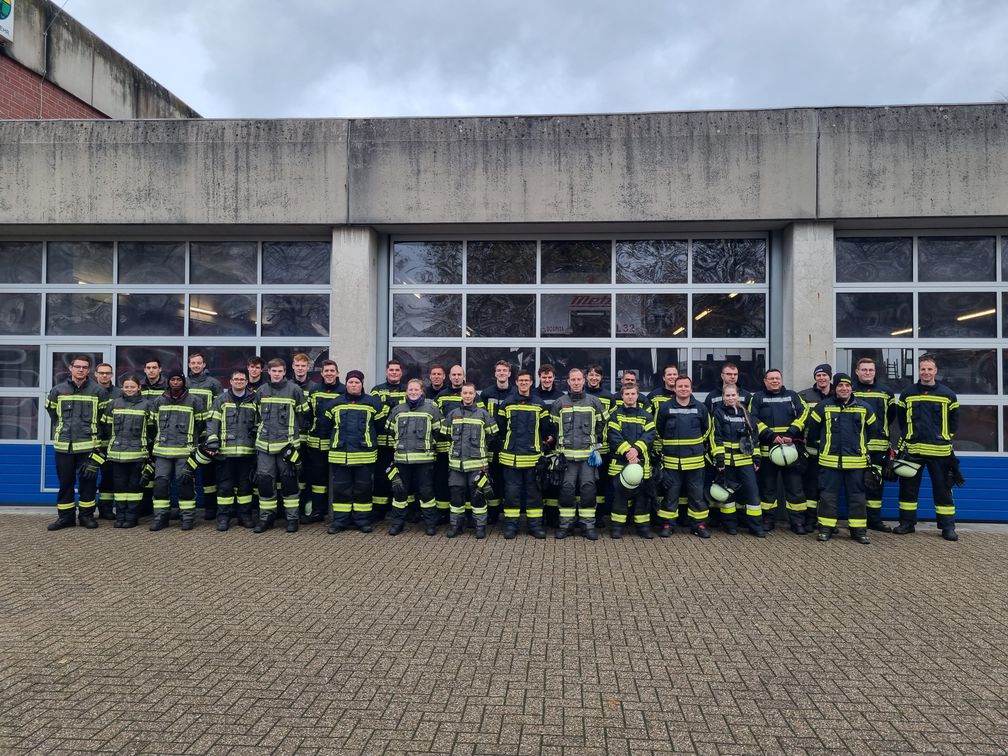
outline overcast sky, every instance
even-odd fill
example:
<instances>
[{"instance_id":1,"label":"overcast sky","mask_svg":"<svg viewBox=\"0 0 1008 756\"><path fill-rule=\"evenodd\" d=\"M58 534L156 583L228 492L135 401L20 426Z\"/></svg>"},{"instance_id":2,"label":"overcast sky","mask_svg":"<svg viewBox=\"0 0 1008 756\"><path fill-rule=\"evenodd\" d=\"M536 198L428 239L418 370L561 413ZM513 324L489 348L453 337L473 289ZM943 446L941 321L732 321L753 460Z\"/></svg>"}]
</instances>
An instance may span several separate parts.
<instances>
[{"instance_id":1,"label":"overcast sky","mask_svg":"<svg viewBox=\"0 0 1008 756\"><path fill-rule=\"evenodd\" d=\"M1008 97L1008 4L1002 0L837 1L815 0L648 2L629 0L448 1L252 0L66 0L65 10L206 117L365 117L657 111L828 105L860 105L1005 101Z\"/></svg>"}]
</instances>

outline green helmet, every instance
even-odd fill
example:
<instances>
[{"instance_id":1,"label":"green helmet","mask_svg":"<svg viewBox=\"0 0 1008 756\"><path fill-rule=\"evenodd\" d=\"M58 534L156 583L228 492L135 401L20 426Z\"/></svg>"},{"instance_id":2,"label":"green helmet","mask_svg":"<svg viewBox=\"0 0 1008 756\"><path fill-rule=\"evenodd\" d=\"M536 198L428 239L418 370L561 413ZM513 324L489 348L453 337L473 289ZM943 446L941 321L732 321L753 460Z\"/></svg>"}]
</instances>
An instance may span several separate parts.
<instances>
[{"instance_id":1,"label":"green helmet","mask_svg":"<svg viewBox=\"0 0 1008 756\"><path fill-rule=\"evenodd\" d=\"M727 502L737 493L735 488L726 483L715 480L711 485L709 489L709 495L712 501L719 503L723 503Z\"/></svg>"},{"instance_id":2,"label":"green helmet","mask_svg":"<svg viewBox=\"0 0 1008 756\"><path fill-rule=\"evenodd\" d=\"M789 466L798 461L799 455L797 448L794 444L777 444L772 447L769 453L770 461L774 464L781 467Z\"/></svg>"},{"instance_id":3,"label":"green helmet","mask_svg":"<svg viewBox=\"0 0 1008 756\"><path fill-rule=\"evenodd\" d=\"M637 463L630 463L621 470L619 478L623 487L629 490L635 490L641 483L644 476L644 471L642 466Z\"/></svg>"},{"instance_id":4,"label":"green helmet","mask_svg":"<svg viewBox=\"0 0 1008 756\"><path fill-rule=\"evenodd\" d=\"M917 474L921 467L920 463L901 453L893 460L892 467L893 472L899 477L912 478Z\"/></svg>"}]
</instances>

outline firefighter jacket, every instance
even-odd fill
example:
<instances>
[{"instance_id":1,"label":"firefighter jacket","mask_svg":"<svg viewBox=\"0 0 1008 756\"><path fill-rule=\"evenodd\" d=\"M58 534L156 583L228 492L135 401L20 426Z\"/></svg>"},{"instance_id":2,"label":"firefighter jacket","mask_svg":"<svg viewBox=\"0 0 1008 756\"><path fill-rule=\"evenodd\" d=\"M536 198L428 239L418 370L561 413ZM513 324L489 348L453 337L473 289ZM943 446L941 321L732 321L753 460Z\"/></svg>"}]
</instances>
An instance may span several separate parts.
<instances>
[{"instance_id":1,"label":"firefighter jacket","mask_svg":"<svg viewBox=\"0 0 1008 756\"><path fill-rule=\"evenodd\" d=\"M279 454L289 445L299 445L308 424L309 407L302 391L293 381L284 379L277 383L265 383L255 395L260 421L257 431L255 446L257 450L271 454Z\"/></svg>"},{"instance_id":2,"label":"firefighter jacket","mask_svg":"<svg viewBox=\"0 0 1008 756\"><path fill-rule=\"evenodd\" d=\"M314 385L308 398L310 423L306 441L310 448L328 451L332 434L332 425L328 412L340 396L344 395L346 390L345 385L337 379L335 383L331 384L320 382Z\"/></svg>"},{"instance_id":3,"label":"firefighter jacket","mask_svg":"<svg viewBox=\"0 0 1008 756\"><path fill-rule=\"evenodd\" d=\"M114 385L110 384L108 387L104 387L108 396L109 402L123 396L122 390L118 387Z\"/></svg>"},{"instance_id":4,"label":"firefighter jacket","mask_svg":"<svg viewBox=\"0 0 1008 756\"><path fill-rule=\"evenodd\" d=\"M370 394L376 397L386 405L388 409L385 421L379 424L378 429L379 433L378 440L379 446L388 447L394 447L393 432L389 425L390 413L394 407L406 401L406 382L394 383L384 382L375 386L371 389Z\"/></svg>"},{"instance_id":5,"label":"firefighter jacket","mask_svg":"<svg viewBox=\"0 0 1008 756\"><path fill-rule=\"evenodd\" d=\"M621 404L612 409L608 416L606 431L608 449L611 454L608 470L609 476L616 476L628 464L625 455L632 448L636 448L639 454L638 459L644 470L645 478L651 477L650 450L657 436L653 417L648 409L638 406L631 408Z\"/></svg>"},{"instance_id":6,"label":"firefighter jacket","mask_svg":"<svg viewBox=\"0 0 1008 756\"><path fill-rule=\"evenodd\" d=\"M798 393L783 387L777 392L762 390L753 393L750 398L748 408L752 421L756 423L761 443L761 453L766 456L776 436L781 435L799 439L802 435L809 409Z\"/></svg>"},{"instance_id":7,"label":"firefighter jacket","mask_svg":"<svg viewBox=\"0 0 1008 756\"><path fill-rule=\"evenodd\" d=\"M294 377L289 379L291 383L301 389L306 401L310 401L311 393L315 390L316 386L307 376L303 382Z\"/></svg>"},{"instance_id":8,"label":"firefighter jacket","mask_svg":"<svg viewBox=\"0 0 1008 756\"><path fill-rule=\"evenodd\" d=\"M704 403L709 412L713 413L714 409L723 403L723 393L724 387L722 383L705 397ZM736 385L739 397L739 402L741 406L747 406L752 393Z\"/></svg>"},{"instance_id":9,"label":"firefighter jacket","mask_svg":"<svg viewBox=\"0 0 1008 756\"><path fill-rule=\"evenodd\" d=\"M873 384L866 384L856 379L853 383L853 395L869 406L875 415L876 420L868 441L868 449L872 452L887 452L891 446L890 439L897 427L898 404L892 391L877 382Z\"/></svg>"},{"instance_id":10,"label":"firefighter jacket","mask_svg":"<svg viewBox=\"0 0 1008 756\"><path fill-rule=\"evenodd\" d=\"M483 405L499 424L501 421L500 408L503 402L517 393L517 389L510 383L503 389L499 388L495 383L480 392L480 400Z\"/></svg>"},{"instance_id":11,"label":"firefighter jacket","mask_svg":"<svg viewBox=\"0 0 1008 756\"><path fill-rule=\"evenodd\" d=\"M713 435L713 454L716 467L743 467L759 461L759 437L757 425L741 403L735 407L727 407L722 400L715 405L712 413Z\"/></svg>"},{"instance_id":12,"label":"firefighter jacket","mask_svg":"<svg viewBox=\"0 0 1008 756\"><path fill-rule=\"evenodd\" d=\"M810 409L814 407L820 402L832 395L830 394L821 392L817 386L814 385L798 393L802 399Z\"/></svg>"},{"instance_id":13,"label":"firefighter jacket","mask_svg":"<svg viewBox=\"0 0 1008 756\"><path fill-rule=\"evenodd\" d=\"M809 412L806 428L806 443L810 447L818 450L818 462L820 466L833 469L866 469L868 462L868 440L873 434L876 416L868 404L852 395L845 403L834 395L821 402Z\"/></svg>"},{"instance_id":14,"label":"firefighter jacket","mask_svg":"<svg viewBox=\"0 0 1008 756\"><path fill-rule=\"evenodd\" d=\"M460 404L449 411L444 417L441 433L450 439L449 462L450 469L465 472L487 468L491 445L496 444L496 437L498 430L496 421L485 408L475 402L470 405Z\"/></svg>"},{"instance_id":15,"label":"firefighter jacket","mask_svg":"<svg viewBox=\"0 0 1008 756\"><path fill-rule=\"evenodd\" d=\"M461 387L455 388L449 385L440 392L435 400L435 402L441 414L442 418L446 418L449 412L462 404L461 393ZM449 438L442 433L436 439L436 451L440 454L447 454L450 450L451 442Z\"/></svg>"},{"instance_id":16,"label":"firefighter jacket","mask_svg":"<svg viewBox=\"0 0 1008 756\"><path fill-rule=\"evenodd\" d=\"M919 381L902 393L899 400L900 423L904 433L902 441L907 451L913 455L943 457L950 456L952 452L952 441L958 429L959 406L956 395L945 384L937 383L933 386L922 386Z\"/></svg>"},{"instance_id":17,"label":"firefighter jacket","mask_svg":"<svg viewBox=\"0 0 1008 756\"><path fill-rule=\"evenodd\" d=\"M179 458L186 457L191 453L204 429L205 419L204 407L202 398L194 396L185 388L179 397L172 397L169 390L154 400L152 408L157 426L157 432L153 450L155 456L167 458Z\"/></svg>"},{"instance_id":18,"label":"firefighter jacket","mask_svg":"<svg viewBox=\"0 0 1008 756\"><path fill-rule=\"evenodd\" d=\"M328 450L328 460L330 464L357 466L377 462L378 435L378 427L384 420L389 408L378 397L365 393L358 396L343 393L335 398L326 412L326 422L331 431L324 448Z\"/></svg>"},{"instance_id":19,"label":"firefighter jacket","mask_svg":"<svg viewBox=\"0 0 1008 756\"><path fill-rule=\"evenodd\" d=\"M110 438L107 453L107 459L118 462L132 462L146 459L151 449L157 429L150 401L140 393L130 397L124 395L112 400L103 416L108 426Z\"/></svg>"},{"instance_id":20,"label":"firefighter jacket","mask_svg":"<svg viewBox=\"0 0 1008 756\"><path fill-rule=\"evenodd\" d=\"M548 391L544 390L541 386L534 387L531 392L532 396L538 398L547 409L551 410L554 403L565 394L560 389L555 381L553 387Z\"/></svg>"},{"instance_id":21,"label":"firefighter jacket","mask_svg":"<svg viewBox=\"0 0 1008 756\"><path fill-rule=\"evenodd\" d=\"M666 402L675 400L675 392L662 386L647 396L647 407L652 412L652 416L656 419L659 411Z\"/></svg>"},{"instance_id":22,"label":"firefighter jacket","mask_svg":"<svg viewBox=\"0 0 1008 756\"><path fill-rule=\"evenodd\" d=\"M205 414L209 412L214 400L222 391L222 387L219 381L210 375L205 368L201 373L197 375L189 371L187 377L186 386L190 394L204 402L200 411Z\"/></svg>"},{"instance_id":23,"label":"firefighter jacket","mask_svg":"<svg viewBox=\"0 0 1008 756\"><path fill-rule=\"evenodd\" d=\"M218 447L220 456L227 458L249 456L256 454L256 435L259 422L259 411L254 392L247 390L243 396L237 397L230 389L218 396L214 401L207 419L207 441L211 448Z\"/></svg>"},{"instance_id":24,"label":"firefighter jacket","mask_svg":"<svg viewBox=\"0 0 1008 756\"><path fill-rule=\"evenodd\" d=\"M161 396L164 392L168 390L168 385L166 380L162 375L157 382L151 383L145 376L140 385L141 393L151 401Z\"/></svg>"},{"instance_id":25,"label":"firefighter jacket","mask_svg":"<svg viewBox=\"0 0 1008 756\"><path fill-rule=\"evenodd\" d=\"M103 445L102 441L106 438L107 427L102 421L102 413L107 409L108 397L107 392L93 379L89 378L79 386L69 379L54 386L49 392L46 404L46 408L54 427L53 435L55 451L73 453L93 450Z\"/></svg>"},{"instance_id":26,"label":"firefighter jacket","mask_svg":"<svg viewBox=\"0 0 1008 756\"><path fill-rule=\"evenodd\" d=\"M432 384L424 383L424 393L427 398L431 400L435 400L440 392L446 388L448 384L442 383L440 387L434 387Z\"/></svg>"},{"instance_id":27,"label":"firefighter jacket","mask_svg":"<svg viewBox=\"0 0 1008 756\"><path fill-rule=\"evenodd\" d=\"M436 404L429 399L421 398L413 407L408 400L392 408L386 424L394 449L394 462L399 463L420 463L433 462L435 458L435 441L442 424L442 415Z\"/></svg>"},{"instance_id":28,"label":"firefighter jacket","mask_svg":"<svg viewBox=\"0 0 1008 756\"><path fill-rule=\"evenodd\" d=\"M604 390L601 386L594 389L586 384L584 389L585 393L595 396L602 404L604 416L608 417L612 409L616 404L616 397L611 393Z\"/></svg>"},{"instance_id":29,"label":"firefighter jacket","mask_svg":"<svg viewBox=\"0 0 1008 756\"><path fill-rule=\"evenodd\" d=\"M599 449L605 432L605 416L602 404L596 397L586 393L578 395L565 394L553 404L551 411L552 418L557 427L557 449L567 459L573 461L587 460L593 450Z\"/></svg>"},{"instance_id":30,"label":"firefighter jacket","mask_svg":"<svg viewBox=\"0 0 1008 756\"><path fill-rule=\"evenodd\" d=\"M713 428L710 414L702 403L691 395L686 405L682 405L675 399L662 402L655 421L658 443L661 449L663 467L667 469L684 470L702 469L705 465L705 456L712 445Z\"/></svg>"},{"instance_id":31,"label":"firefighter jacket","mask_svg":"<svg viewBox=\"0 0 1008 756\"><path fill-rule=\"evenodd\" d=\"M505 466L515 468L530 468L535 466L542 454L542 442L555 432L549 412L540 399L534 396L522 396L516 392L502 402L499 408L500 419L499 424L503 439L499 456L500 463Z\"/></svg>"}]
</instances>

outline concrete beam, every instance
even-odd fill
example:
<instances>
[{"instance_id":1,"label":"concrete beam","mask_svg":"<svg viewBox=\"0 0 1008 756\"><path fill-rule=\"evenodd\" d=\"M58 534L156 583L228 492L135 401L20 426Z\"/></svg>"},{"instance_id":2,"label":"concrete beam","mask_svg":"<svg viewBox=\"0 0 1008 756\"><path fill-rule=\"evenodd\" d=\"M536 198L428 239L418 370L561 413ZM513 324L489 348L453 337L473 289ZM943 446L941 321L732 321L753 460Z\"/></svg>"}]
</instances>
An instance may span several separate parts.
<instances>
[{"instance_id":1,"label":"concrete beam","mask_svg":"<svg viewBox=\"0 0 1008 756\"><path fill-rule=\"evenodd\" d=\"M788 225L783 232L783 359L781 367L787 386L795 390L800 390L812 385L812 371L816 365L824 362L833 364L833 349L834 315L833 286L835 274L834 236L832 224L827 222L801 222Z\"/></svg>"},{"instance_id":2,"label":"concrete beam","mask_svg":"<svg viewBox=\"0 0 1008 756\"><path fill-rule=\"evenodd\" d=\"M377 308L378 296L378 235L370 227L344 227L333 228L331 322L339 327L332 332L330 355L338 362L343 380L350 369L359 369L365 373L365 389L385 379L377 377L376 368L378 321Z\"/></svg>"}]
</instances>

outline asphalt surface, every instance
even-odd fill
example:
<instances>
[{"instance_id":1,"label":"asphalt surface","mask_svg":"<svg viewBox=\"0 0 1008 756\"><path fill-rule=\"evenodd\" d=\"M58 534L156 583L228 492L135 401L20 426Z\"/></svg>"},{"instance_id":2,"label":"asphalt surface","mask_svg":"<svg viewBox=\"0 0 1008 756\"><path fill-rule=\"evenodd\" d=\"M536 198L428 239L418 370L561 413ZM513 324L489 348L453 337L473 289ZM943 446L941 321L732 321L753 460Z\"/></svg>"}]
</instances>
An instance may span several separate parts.
<instances>
[{"instance_id":1,"label":"asphalt surface","mask_svg":"<svg viewBox=\"0 0 1008 756\"><path fill-rule=\"evenodd\" d=\"M840 538L824 544L777 529L767 540L720 534L704 542L681 530L670 540L503 539L496 530L487 539L427 537L414 524L394 539L381 532L327 535L322 524L256 535L236 527L223 535L201 519L193 532L112 529L45 531L51 512L0 514L0 753L664 754L1007 753L1008 738L1008 530L962 525L959 543L946 543L928 523L911 536L874 535L871 547Z\"/></svg>"}]
</instances>

